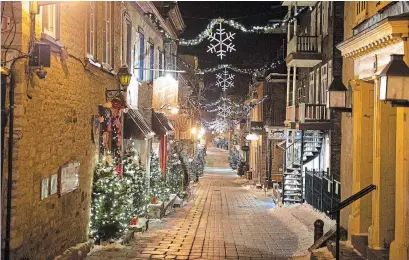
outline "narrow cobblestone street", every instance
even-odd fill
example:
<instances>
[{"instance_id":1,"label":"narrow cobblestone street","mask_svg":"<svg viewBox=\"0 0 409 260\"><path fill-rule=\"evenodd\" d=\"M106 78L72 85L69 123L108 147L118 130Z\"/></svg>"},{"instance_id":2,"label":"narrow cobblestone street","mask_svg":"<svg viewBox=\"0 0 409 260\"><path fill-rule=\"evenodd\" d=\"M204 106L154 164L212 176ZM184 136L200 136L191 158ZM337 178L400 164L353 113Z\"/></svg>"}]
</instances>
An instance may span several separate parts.
<instances>
[{"instance_id":1,"label":"narrow cobblestone street","mask_svg":"<svg viewBox=\"0 0 409 260\"><path fill-rule=\"evenodd\" d=\"M206 172L199 184L192 192L192 199L184 208L178 209L158 225L152 228L147 232L135 238L129 245L119 248L112 248L106 247L92 252L85 260L110 259L290 259L295 256L302 256L307 254L306 250L312 243L312 231L294 216L280 209L272 210L275 206L271 199L265 197L264 193L245 188L236 182L237 176L227 165L227 151L209 147L207 155L207 165Z\"/></svg>"}]
</instances>

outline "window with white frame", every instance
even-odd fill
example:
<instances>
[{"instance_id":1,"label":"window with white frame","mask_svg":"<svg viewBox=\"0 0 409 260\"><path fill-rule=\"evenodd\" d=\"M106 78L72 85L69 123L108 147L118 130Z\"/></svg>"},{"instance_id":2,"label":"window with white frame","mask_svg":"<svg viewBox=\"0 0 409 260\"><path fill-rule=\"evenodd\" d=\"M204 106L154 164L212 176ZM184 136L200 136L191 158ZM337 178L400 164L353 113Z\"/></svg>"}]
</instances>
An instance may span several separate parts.
<instances>
[{"instance_id":1,"label":"window with white frame","mask_svg":"<svg viewBox=\"0 0 409 260\"><path fill-rule=\"evenodd\" d=\"M326 64L321 67L321 88L320 92L321 104L326 104L326 94L328 78L327 77L327 64Z\"/></svg>"},{"instance_id":2,"label":"window with white frame","mask_svg":"<svg viewBox=\"0 0 409 260\"><path fill-rule=\"evenodd\" d=\"M97 14L97 2L91 1L89 3L88 1L87 20L87 43L86 41L87 49L87 57L91 59L96 60L97 58L97 24L96 20Z\"/></svg>"},{"instance_id":3,"label":"window with white frame","mask_svg":"<svg viewBox=\"0 0 409 260\"><path fill-rule=\"evenodd\" d=\"M126 58L125 62L130 68L132 65L132 25L130 20L126 19Z\"/></svg>"},{"instance_id":4,"label":"window with white frame","mask_svg":"<svg viewBox=\"0 0 409 260\"><path fill-rule=\"evenodd\" d=\"M103 7L103 21L102 44L102 51L103 49L102 58L102 62L112 68L113 68L113 41L114 43L113 38L114 37L113 30L113 4L115 3L108 1L102 3Z\"/></svg>"},{"instance_id":5,"label":"window with white frame","mask_svg":"<svg viewBox=\"0 0 409 260\"><path fill-rule=\"evenodd\" d=\"M144 78L144 61L145 57L144 53L145 49L144 50L145 46L144 34L141 28L138 29L139 49L138 47L139 55L139 79L141 82Z\"/></svg>"},{"instance_id":6,"label":"window with white frame","mask_svg":"<svg viewBox=\"0 0 409 260\"><path fill-rule=\"evenodd\" d=\"M332 60L329 60L327 64L328 64L328 73L327 71L328 76L327 74L328 80L327 84L328 88L329 86L332 82L333 78L332 69Z\"/></svg>"},{"instance_id":7,"label":"window with white frame","mask_svg":"<svg viewBox=\"0 0 409 260\"><path fill-rule=\"evenodd\" d=\"M316 69L315 78L315 83L316 81L315 88L315 103L318 104L319 104L321 100L320 99L320 91L319 93L320 89L320 68L318 68Z\"/></svg>"},{"instance_id":8,"label":"window with white frame","mask_svg":"<svg viewBox=\"0 0 409 260\"><path fill-rule=\"evenodd\" d=\"M311 36L316 36L316 25L317 27L316 20L316 9L314 8L311 13Z\"/></svg>"},{"instance_id":9,"label":"window with white frame","mask_svg":"<svg viewBox=\"0 0 409 260\"><path fill-rule=\"evenodd\" d=\"M59 40L60 34L60 8L59 4L45 4L40 6L40 13L41 19L42 33L54 39L55 40Z\"/></svg>"},{"instance_id":10,"label":"window with white frame","mask_svg":"<svg viewBox=\"0 0 409 260\"><path fill-rule=\"evenodd\" d=\"M163 76L164 73L163 68L164 70L163 61L163 50L162 52L159 48L158 51L158 56L159 54L158 59L159 71L158 75L161 76Z\"/></svg>"},{"instance_id":11,"label":"window with white frame","mask_svg":"<svg viewBox=\"0 0 409 260\"><path fill-rule=\"evenodd\" d=\"M328 8L329 2L327 1L323 1L322 4L322 26L323 36L329 35L328 34Z\"/></svg>"},{"instance_id":12,"label":"window with white frame","mask_svg":"<svg viewBox=\"0 0 409 260\"><path fill-rule=\"evenodd\" d=\"M309 97L308 99L309 103L315 103L314 96L315 87L314 89L315 82L315 74L313 70L310 74L309 87Z\"/></svg>"},{"instance_id":13,"label":"window with white frame","mask_svg":"<svg viewBox=\"0 0 409 260\"><path fill-rule=\"evenodd\" d=\"M322 24L321 23L321 2L319 2L317 6L317 36L322 34L320 33L322 32L321 29Z\"/></svg>"},{"instance_id":14,"label":"window with white frame","mask_svg":"<svg viewBox=\"0 0 409 260\"><path fill-rule=\"evenodd\" d=\"M144 71L144 80L147 81L150 79L150 47L151 43L149 38L145 47L144 54L144 62L145 66Z\"/></svg>"},{"instance_id":15,"label":"window with white frame","mask_svg":"<svg viewBox=\"0 0 409 260\"><path fill-rule=\"evenodd\" d=\"M154 47L153 43L150 43L149 46L149 81L152 82L153 82L154 78L154 74L155 70L154 71L155 60L155 56Z\"/></svg>"}]
</instances>

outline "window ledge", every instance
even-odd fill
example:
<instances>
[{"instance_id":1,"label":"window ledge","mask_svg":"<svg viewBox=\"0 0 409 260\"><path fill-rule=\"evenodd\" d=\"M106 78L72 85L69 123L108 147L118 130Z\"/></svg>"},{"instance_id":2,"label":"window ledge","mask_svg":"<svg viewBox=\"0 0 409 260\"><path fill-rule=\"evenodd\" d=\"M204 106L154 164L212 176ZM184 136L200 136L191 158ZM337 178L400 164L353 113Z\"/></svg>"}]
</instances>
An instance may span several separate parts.
<instances>
[{"instance_id":1,"label":"window ledge","mask_svg":"<svg viewBox=\"0 0 409 260\"><path fill-rule=\"evenodd\" d=\"M58 40L55 39L49 35L44 33L41 33L41 39L39 39L43 42L51 44L51 46L53 49L57 49L59 50L63 48L64 48L64 44Z\"/></svg>"}]
</instances>

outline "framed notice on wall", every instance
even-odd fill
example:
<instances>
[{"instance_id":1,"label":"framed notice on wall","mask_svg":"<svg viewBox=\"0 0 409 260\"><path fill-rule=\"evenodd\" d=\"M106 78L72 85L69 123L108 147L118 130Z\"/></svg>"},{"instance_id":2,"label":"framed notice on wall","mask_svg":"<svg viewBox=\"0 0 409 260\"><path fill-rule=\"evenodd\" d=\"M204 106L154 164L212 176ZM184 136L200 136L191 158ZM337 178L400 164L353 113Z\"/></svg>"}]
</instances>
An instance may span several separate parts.
<instances>
[{"instance_id":1,"label":"framed notice on wall","mask_svg":"<svg viewBox=\"0 0 409 260\"><path fill-rule=\"evenodd\" d=\"M72 161L67 164L62 166L60 169L60 184L59 195L61 196L65 194L73 191L79 187L79 181L80 163L77 161Z\"/></svg>"}]
</instances>

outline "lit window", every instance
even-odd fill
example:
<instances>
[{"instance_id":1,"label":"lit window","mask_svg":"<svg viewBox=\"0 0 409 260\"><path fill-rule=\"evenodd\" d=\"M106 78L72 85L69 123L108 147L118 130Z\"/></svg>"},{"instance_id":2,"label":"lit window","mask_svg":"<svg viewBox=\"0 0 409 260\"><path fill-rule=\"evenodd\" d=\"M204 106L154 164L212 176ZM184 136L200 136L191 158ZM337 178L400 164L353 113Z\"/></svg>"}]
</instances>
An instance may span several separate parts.
<instances>
[{"instance_id":1,"label":"lit window","mask_svg":"<svg viewBox=\"0 0 409 260\"><path fill-rule=\"evenodd\" d=\"M40 6L41 21L42 27L42 33L43 33L51 37L55 40L59 40L59 4L50 4L48 5L44 5Z\"/></svg>"},{"instance_id":2,"label":"lit window","mask_svg":"<svg viewBox=\"0 0 409 260\"><path fill-rule=\"evenodd\" d=\"M96 9L97 7L96 2L90 1L89 3L88 1L87 20L87 57L91 59L96 60L97 57L96 52L97 48L96 35L97 26L96 21Z\"/></svg>"},{"instance_id":3,"label":"lit window","mask_svg":"<svg viewBox=\"0 0 409 260\"><path fill-rule=\"evenodd\" d=\"M112 69L113 65L113 3L108 1L107 2L103 2L103 31L102 35L103 51L102 55L103 59L103 63L109 65Z\"/></svg>"}]
</instances>

